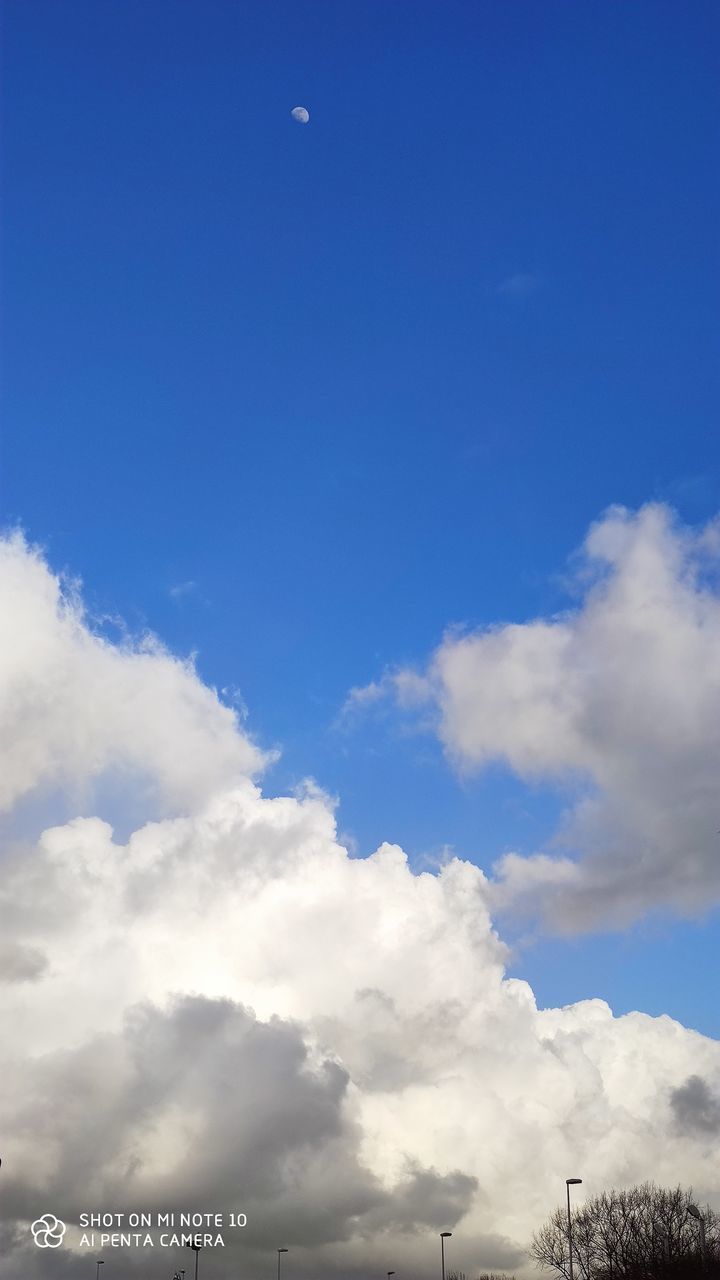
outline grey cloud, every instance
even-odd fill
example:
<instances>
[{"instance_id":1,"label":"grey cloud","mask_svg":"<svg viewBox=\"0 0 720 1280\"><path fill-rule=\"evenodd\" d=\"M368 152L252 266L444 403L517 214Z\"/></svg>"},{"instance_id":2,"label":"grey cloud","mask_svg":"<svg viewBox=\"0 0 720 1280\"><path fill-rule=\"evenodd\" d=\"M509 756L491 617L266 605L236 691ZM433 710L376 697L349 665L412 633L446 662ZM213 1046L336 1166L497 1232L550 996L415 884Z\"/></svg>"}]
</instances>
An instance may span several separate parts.
<instances>
[{"instance_id":1,"label":"grey cloud","mask_svg":"<svg viewBox=\"0 0 720 1280\"><path fill-rule=\"evenodd\" d=\"M47 957L37 948L12 942L1 942L0 947L0 983L12 983L31 982L40 978L47 967Z\"/></svg>"},{"instance_id":2,"label":"grey cloud","mask_svg":"<svg viewBox=\"0 0 720 1280\"><path fill-rule=\"evenodd\" d=\"M670 1101L678 1129L700 1135L714 1136L720 1133L720 1095L713 1093L707 1082L700 1075L691 1075L683 1085L672 1091Z\"/></svg>"},{"instance_id":3,"label":"grey cloud","mask_svg":"<svg viewBox=\"0 0 720 1280\"><path fill-rule=\"evenodd\" d=\"M461 1171L444 1176L418 1166L396 1186L386 1190L359 1158L360 1131L346 1110L348 1073L335 1061L312 1054L300 1025L275 1018L266 1024L232 1000L181 997L168 1012L146 1005L132 1010L120 1035L99 1037L71 1053L52 1054L29 1066L25 1088L9 1073L16 1094L25 1096L5 1132L5 1140L33 1134L42 1154L4 1169L3 1196L5 1217L28 1223L51 1207L66 1223L77 1223L80 1212L111 1206L113 1212L166 1211L185 1204L201 1211L242 1210L249 1220L240 1242L245 1250L274 1250L280 1233L298 1248L313 1248L348 1239L352 1233L393 1226L405 1231L457 1220L468 1208L478 1182Z\"/></svg>"},{"instance_id":4,"label":"grey cloud","mask_svg":"<svg viewBox=\"0 0 720 1280\"><path fill-rule=\"evenodd\" d=\"M382 1228L392 1227L402 1232L407 1232L422 1226L430 1230L439 1230L456 1224L468 1211L479 1186L477 1178L458 1171L442 1175L435 1170L411 1167L405 1180L399 1184L394 1196L381 1209L374 1212L371 1219L373 1227Z\"/></svg>"},{"instance_id":5,"label":"grey cloud","mask_svg":"<svg viewBox=\"0 0 720 1280\"><path fill-rule=\"evenodd\" d=\"M19 1169L4 1170L4 1204L18 1217L37 1217L50 1196L57 1213L69 1220L86 1200L88 1186L102 1186L105 1197L120 1209L133 1209L149 1197L161 1208L190 1199L204 1210L232 1185L245 1202L267 1196L283 1201L287 1163L294 1152L309 1158L314 1150L343 1136L343 1153L363 1194L373 1181L355 1168L353 1127L342 1116L347 1074L329 1059L312 1065L299 1028L277 1019L265 1024L232 1001L183 996L168 1013L146 1005L131 1011L122 1035L101 1037L72 1052L46 1056L30 1067L29 1099L16 1115L18 1128L34 1127L43 1144L46 1165L41 1189ZM179 1153L154 1168L154 1143Z\"/></svg>"}]
</instances>

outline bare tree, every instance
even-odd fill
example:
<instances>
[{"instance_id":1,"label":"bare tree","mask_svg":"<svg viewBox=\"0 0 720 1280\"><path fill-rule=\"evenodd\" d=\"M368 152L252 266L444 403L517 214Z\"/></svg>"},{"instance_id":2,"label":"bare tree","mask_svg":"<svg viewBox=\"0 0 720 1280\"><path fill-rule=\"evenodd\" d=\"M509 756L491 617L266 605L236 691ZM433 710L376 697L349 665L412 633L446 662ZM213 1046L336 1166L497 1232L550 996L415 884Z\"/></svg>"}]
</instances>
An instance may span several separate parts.
<instances>
[{"instance_id":1,"label":"bare tree","mask_svg":"<svg viewBox=\"0 0 720 1280\"><path fill-rule=\"evenodd\" d=\"M693 1204L692 1192L679 1188L669 1190L647 1183L637 1187L604 1193L575 1208L572 1213L573 1266L576 1280L679 1280L720 1278L720 1218L707 1207L701 1213L705 1250L703 1258L702 1226L688 1210ZM569 1263L567 1217L564 1208L558 1208L533 1239L529 1254L539 1266L569 1280Z\"/></svg>"}]
</instances>

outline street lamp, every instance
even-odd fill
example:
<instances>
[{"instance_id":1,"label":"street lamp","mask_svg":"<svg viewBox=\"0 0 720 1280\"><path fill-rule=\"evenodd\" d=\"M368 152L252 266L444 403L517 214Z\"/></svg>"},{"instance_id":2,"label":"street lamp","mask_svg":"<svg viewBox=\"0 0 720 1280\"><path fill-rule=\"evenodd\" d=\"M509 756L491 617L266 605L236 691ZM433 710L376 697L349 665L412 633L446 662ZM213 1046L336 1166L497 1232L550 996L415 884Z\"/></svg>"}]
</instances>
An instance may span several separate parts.
<instances>
[{"instance_id":1,"label":"street lamp","mask_svg":"<svg viewBox=\"0 0 720 1280\"><path fill-rule=\"evenodd\" d=\"M195 1280L198 1280L198 1274L199 1252L203 1246L195 1242L193 1243L188 1243L187 1247L193 1250L196 1256L195 1261Z\"/></svg>"},{"instance_id":2,"label":"street lamp","mask_svg":"<svg viewBox=\"0 0 720 1280\"><path fill-rule=\"evenodd\" d=\"M569 1263L569 1280L574 1280L572 1253L572 1230L570 1200L570 1185L582 1185L582 1179L578 1178L566 1179L567 1203L568 1235Z\"/></svg>"},{"instance_id":3,"label":"street lamp","mask_svg":"<svg viewBox=\"0 0 720 1280\"><path fill-rule=\"evenodd\" d=\"M451 1238L452 1233L448 1231L440 1233L441 1245L441 1274L442 1280L445 1280L445 1257L444 1242L446 1238Z\"/></svg>"},{"instance_id":4,"label":"street lamp","mask_svg":"<svg viewBox=\"0 0 720 1280\"><path fill-rule=\"evenodd\" d=\"M99 1280L100 1272L100 1267L105 1264L103 1260L97 1260L96 1267L96 1280Z\"/></svg>"},{"instance_id":5,"label":"street lamp","mask_svg":"<svg viewBox=\"0 0 720 1280\"><path fill-rule=\"evenodd\" d=\"M390 1280L390 1277L394 1276L396 1274L394 1270L393 1270L386 1272L387 1280Z\"/></svg>"},{"instance_id":6,"label":"street lamp","mask_svg":"<svg viewBox=\"0 0 720 1280\"><path fill-rule=\"evenodd\" d=\"M280 1274L281 1254L289 1252L288 1248L279 1248L277 1251L278 1256L277 1269L277 1280L280 1280Z\"/></svg>"},{"instance_id":7,"label":"street lamp","mask_svg":"<svg viewBox=\"0 0 720 1280\"><path fill-rule=\"evenodd\" d=\"M700 1211L697 1206L693 1204L688 1204L688 1213L698 1222L700 1231L701 1256L703 1269L706 1269L707 1265L706 1233L704 1220Z\"/></svg>"}]
</instances>

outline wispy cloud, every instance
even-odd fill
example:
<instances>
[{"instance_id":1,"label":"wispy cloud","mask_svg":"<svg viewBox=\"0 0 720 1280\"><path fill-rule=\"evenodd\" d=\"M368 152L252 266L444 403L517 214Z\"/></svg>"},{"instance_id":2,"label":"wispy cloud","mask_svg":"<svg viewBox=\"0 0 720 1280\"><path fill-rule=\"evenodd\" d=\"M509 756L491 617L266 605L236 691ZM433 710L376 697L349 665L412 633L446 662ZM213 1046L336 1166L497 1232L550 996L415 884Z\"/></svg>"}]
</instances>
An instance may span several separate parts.
<instances>
[{"instance_id":1,"label":"wispy cloud","mask_svg":"<svg viewBox=\"0 0 720 1280\"><path fill-rule=\"evenodd\" d=\"M171 598L176 601L184 599L193 594L197 591L197 585L195 581L191 580L190 580L173 585L168 589L168 593Z\"/></svg>"},{"instance_id":2,"label":"wispy cloud","mask_svg":"<svg viewBox=\"0 0 720 1280\"><path fill-rule=\"evenodd\" d=\"M521 272L510 275L497 286L497 293L508 298L521 299L527 297L536 292L542 284L542 278L538 273L528 272Z\"/></svg>"},{"instance_id":3,"label":"wispy cloud","mask_svg":"<svg viewBox=\"0 0 720 1280\"><path fill-rule=\"evenodd\" d=\"M408 669L399 669L386 672L379 680L370 682L366 685L351 688L333 726L336 729L347 729L356 724L359 718L374 711L385 713L394 703L409 713L431 705L434 714L433 696L428 677Z\"/></svg>"}]
</instances>

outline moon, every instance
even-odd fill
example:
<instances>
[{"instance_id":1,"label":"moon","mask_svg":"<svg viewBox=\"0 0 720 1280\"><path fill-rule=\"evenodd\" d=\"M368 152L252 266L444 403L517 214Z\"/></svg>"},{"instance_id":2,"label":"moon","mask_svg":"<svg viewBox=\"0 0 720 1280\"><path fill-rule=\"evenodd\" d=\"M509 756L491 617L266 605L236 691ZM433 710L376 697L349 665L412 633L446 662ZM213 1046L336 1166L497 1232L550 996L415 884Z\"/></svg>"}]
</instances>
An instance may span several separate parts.
<instances>
[{"instance_id":1,"label":"moon","mask_svg":"<svg viewBox=\"0 0 720 1280\"><path fill-rule=\"evenodd\" d=\"M304 106L297 106L292 109L290 113L293 119L298 123L307 124L309 121L309 112Z\"/></svg>"}]
</instances>

